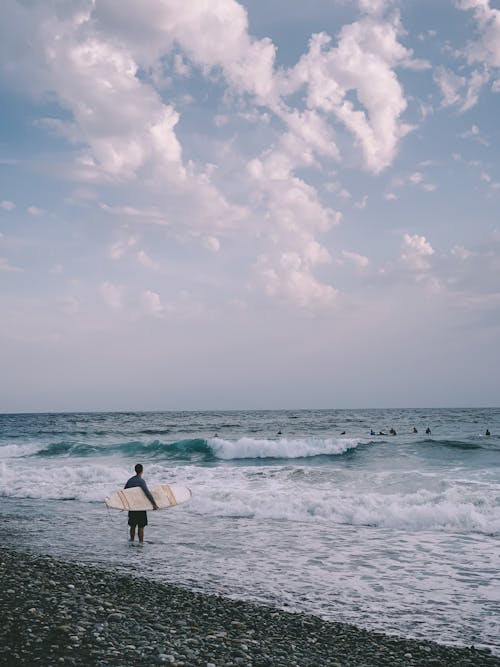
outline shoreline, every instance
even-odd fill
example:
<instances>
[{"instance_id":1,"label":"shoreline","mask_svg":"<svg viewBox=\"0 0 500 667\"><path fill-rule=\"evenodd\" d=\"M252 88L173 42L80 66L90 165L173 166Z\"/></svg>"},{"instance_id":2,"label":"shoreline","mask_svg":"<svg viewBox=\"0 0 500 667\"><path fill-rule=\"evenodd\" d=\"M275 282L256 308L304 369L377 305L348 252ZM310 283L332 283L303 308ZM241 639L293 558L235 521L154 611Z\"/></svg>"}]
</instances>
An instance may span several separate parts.
<instances>
[{"instance_id":1,"label":"shoreline","mask_svg":"<svg viewBox=\"0 0 500 667\"><path fill-rule=\"evenodd\" d=\"M327 664L336 667L419 666L500 667L500 659L487 650L442 645L426 640L408 639L366 630L347 624L322 620L318 617L192 591L178 586L42 555L31 554L9 548L0 548L0 665L93 665L97 667L168 664L175 666L231 667L237 665L257 667L320 667Z\"/></svg>"}]
</instances>

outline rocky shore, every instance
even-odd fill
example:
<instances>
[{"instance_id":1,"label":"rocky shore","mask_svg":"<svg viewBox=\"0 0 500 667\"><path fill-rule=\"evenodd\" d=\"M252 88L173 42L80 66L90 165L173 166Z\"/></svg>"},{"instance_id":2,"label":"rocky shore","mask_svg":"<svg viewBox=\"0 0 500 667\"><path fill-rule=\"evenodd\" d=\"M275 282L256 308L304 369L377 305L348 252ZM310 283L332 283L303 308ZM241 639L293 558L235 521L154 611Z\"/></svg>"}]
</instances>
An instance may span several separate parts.
<instances>
[{"instance_id":1,"label":"rocky shore","mask_svg":"<svg viewBox=\"0 0 500 667\"><path fill-rule=\"evenodd\" d=\"M326 622L314 617L193 592L176 586L124 575L88 566L59 561L47 556L31 555L0 548L0 665L69 665L122 666L162 664L211 667L249 666L304 667L396 666L477 667L500 666L500 658L476 649L446 647L431 642L397 638L363 630L346 624Z\"/></svg>"}]
</instances>

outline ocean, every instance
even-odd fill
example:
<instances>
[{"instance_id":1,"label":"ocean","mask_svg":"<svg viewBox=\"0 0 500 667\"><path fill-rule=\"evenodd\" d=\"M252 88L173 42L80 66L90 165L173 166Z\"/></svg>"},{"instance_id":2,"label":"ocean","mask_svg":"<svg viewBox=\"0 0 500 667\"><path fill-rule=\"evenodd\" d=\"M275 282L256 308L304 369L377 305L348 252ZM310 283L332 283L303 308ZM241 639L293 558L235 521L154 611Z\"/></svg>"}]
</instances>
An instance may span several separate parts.
<instances>
[{"instance_id":1,"label":"ocean","mask_svg":"<svg viewBox=\"0 0 500 667\"><path fill-rule=\"evenodd\" d=\"M0 414L0 485L3 543L7 547L69 559L178 584L196 590L271 605L394 634L489 649L500 656L500 409L396 409L392 410L327 410L25 414ZM137 462L143 463L146 483L167 482L189 485L193 500L176 508L150 513L144 548L130 548L126 514L106 509L104 497L125 484Z\"/></svg>"}]
</instances>

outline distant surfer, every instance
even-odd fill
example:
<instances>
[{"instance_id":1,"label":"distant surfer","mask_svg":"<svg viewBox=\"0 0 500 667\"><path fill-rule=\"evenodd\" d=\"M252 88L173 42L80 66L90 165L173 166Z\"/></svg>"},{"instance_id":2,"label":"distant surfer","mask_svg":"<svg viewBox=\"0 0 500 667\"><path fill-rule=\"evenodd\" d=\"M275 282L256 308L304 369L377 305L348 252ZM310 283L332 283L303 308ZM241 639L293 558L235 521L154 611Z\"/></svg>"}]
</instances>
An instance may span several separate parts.
<instances>
[{"instance_id":1,"label":"distant surfer","mask_svg":"<svg viewBox=\"0 0 500 667\"><path fill-rule=\"evenodd\" d=\"M341 435L345 435L346 433L346 431L342 431L341 434Z\"/></svg>"},{"instance_id":2,"label":"distant surfer","mask_svg":"<svg viewBox=\"0 0 500 667\"><path fill-rule=\"evenodd\" d=\"M427 435L431 435L431 431L430 427L427 427L425 432Z\"/></svg>"},{"instance_id":3,"label":"distant surfer","mask_svg":"<svg viewBox=\"0 0 500 667\"><path fill-rule=\"evenodd\" d=\"M485 436L490 436L491 434L489 430L490 429L486 429Z\"/></svg>"},{"instance_id":4,"label":"distant surfer","mask_svg":"<svg viewBox=\"0 0 500 667\"><path fill-rule=\"evenodd\" d=\"M416 427L413 427L413 432L414 434L418 433L418 431Z\"/></svg>"},{"instance_id":5,"label":"distant surfer","mask_svg":"<svg viewBox=\"0 0 500 667\"><path fill-rule=\"evenodd\" d=\"M372 436L376 435L375 431L372 429L371 428L370 435Z\"/></svg>"},{"instance_id":6,"label":"distant surfer","mask_svg":"<svg viewBox=\"0 0 500 667\"><path fill-rule=\"evenodd\" d=\"M130 541L133 542L135 538L135 531L137 525L138 533L139 543L143 544L144 538L144 529L148 524L147 515L147 511L128 511L128 524L130 528ZM146 483L142 478L143 470L143 465L139 463L135 465L136 475L130 478L127 482L124 488L141 487L148 499L152 503L154 511L155 510L159 509Z\"/></svg>"},{"instance_id":7,"label":"distant surfer","mask_svg":"<svg viewBox=\"0 0 500 667\"><path fill-rule=\"evenodd\" d=\"M394 428L391 428L389 432L391 436L392 435L395 436L396 434L397 436L397 434Z\"/></svg>"}]
</instances>

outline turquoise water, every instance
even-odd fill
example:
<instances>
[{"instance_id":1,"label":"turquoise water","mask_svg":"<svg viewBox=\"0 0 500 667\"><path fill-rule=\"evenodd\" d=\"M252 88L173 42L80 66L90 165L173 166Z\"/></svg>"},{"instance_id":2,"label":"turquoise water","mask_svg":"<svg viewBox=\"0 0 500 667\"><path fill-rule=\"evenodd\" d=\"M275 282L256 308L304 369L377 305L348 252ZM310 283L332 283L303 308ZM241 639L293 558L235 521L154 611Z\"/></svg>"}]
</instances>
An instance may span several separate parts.
<instances>
[{"instance_id":1,"label":"turquoise water","mask_svg":"<svg viewBox=\"0 0 500 667\"><path fill-rule=\"evenodd\" d=\"M487 646L500 654L500 591L498 568L500 561L500 409L409 410L196 412L0 415L0 486L7 544L178 582L193 588L258 601L408 636L425 637L448 643ZM188 484L193 492L192 502L170 510L150 513L144 549L129 549L125 514L107 511L102 499L124 483L138 460L144 464L147 483L166 481ZM370 435L370 431L389 433L392 427L397 435Z\"/></svg>"}]
</instances>

